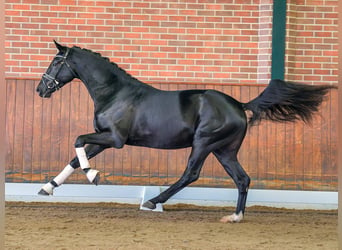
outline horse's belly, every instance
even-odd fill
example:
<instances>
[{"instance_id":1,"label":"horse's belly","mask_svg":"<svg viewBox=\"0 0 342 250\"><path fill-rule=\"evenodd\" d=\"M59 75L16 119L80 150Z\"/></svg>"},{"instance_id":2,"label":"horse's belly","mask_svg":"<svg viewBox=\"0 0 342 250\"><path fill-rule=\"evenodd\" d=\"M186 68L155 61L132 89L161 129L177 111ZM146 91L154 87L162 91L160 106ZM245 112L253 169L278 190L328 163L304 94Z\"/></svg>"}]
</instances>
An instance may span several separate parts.
<instances>
[{"instance_id":1,"label":"horse's belly","mask_svg":"<svg viewBox=\"0 0 342 250\"><path fill-rule=\"evenodd\" d=\"M126 144L131 145L163 149L175 149L188 147L192 146L193 136L193 132L189 129L184 129L176 131L160 128L153 131L152 130L148 132L142 133L137 133L129 136Z\"/></svg>"}]
</instances>

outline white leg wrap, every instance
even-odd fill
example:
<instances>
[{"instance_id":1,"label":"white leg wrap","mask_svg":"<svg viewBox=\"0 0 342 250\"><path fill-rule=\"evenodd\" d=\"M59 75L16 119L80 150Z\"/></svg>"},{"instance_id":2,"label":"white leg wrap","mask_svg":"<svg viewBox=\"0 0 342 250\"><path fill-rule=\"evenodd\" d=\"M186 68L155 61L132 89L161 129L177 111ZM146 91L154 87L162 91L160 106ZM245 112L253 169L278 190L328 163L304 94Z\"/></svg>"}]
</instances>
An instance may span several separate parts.
<instances>
[{"instance_id":1,"label":"white leg wrap","mask_svg":"<svg viewBox=\"0 0 342 250\"><path fill-rule=\"evenodd\" d=\"M69 164L61 171L61 173L56 176L53 180L59 187L74 171L74 168ZM51 195L53 195L53 191L55 187L51 182L49 182L43 186L42 189L43 190L48 194Z\"/></svg>"},{"instance_id":2,"label":"white leg wrap","mask_svg":"<svg viewBox=\"0 0 342 250\"><path fill-rule=\"evenodd\" d=\"M49 182L43 186L42 189L50 195L53 195L53 190L55 187Z\"/></svg>"},{"instance_id":3,"label":"white leg wrap","mask_svg":"<svg viewBox=\"0 0 342 250\"><path fill-rule=\"evenodd\" d=\"M88 177L89 182L93 183L94 180L99 172L98 170L91 169L86 173L87 179Z\"/></svg>"},{"instance_id":4,"label":"white leg wrap","mask_svg":"<svg viewBox=\"0 0 342 250\"><path fill-rule=\"evenodd\" d=\"M80 165L82 169L82 170L89 169L86 173L87 178L89 181L89 182L93 183L95 179L99 172L98 170L90 169L90 165L87 157L86 154L84 147L78 147L80 148L76 148L76 152ZM97 182L94 183L97 185Z\"/></svg>"},{"instance_id":5,"label":"white leg wrap","mask_svg":"<svg viewBox=\"0 0 342 250\"><path fill-rule=\"evenodd\" d=\"M61 172L60 174L56 176L53 180L55 181L58 186L64 183L64 182L74 171L74 169L69 163Z\"/></svg>"},{"instance_id":6,"label":"white leg wrap","mask_svg":"<svg viewBox=\"0 0 342 250\"><path fill-rule=\"evenodd\" d=\"M84 147L78 147L80 148L76 148L76 152L80 165L82 169L90 168L90 165L87 157L86 154Z\"/></svg>"}]
</instances>

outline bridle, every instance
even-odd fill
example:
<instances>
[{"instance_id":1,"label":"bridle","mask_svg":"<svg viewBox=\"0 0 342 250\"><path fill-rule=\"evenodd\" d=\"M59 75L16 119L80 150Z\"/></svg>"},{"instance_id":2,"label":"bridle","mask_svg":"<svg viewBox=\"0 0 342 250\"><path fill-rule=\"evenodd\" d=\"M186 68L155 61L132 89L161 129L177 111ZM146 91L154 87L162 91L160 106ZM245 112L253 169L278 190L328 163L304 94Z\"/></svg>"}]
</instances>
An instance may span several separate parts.
<instances>
[{"instance_id":1,"label":"bridle","mask_svg":"<svg viewBox=\"0 0 342 250\"><path fill-rule=\"evenodd\" d=\"M42 81L48 89L53 89L58 90L60 89L59 84L60 86L60 83L56 78L63 66L65 64L70 71L74 76L75 77L77 77L77 75L70 65L67 61L67 56L69 55L70 49L71 48L67 48L67 50L64 56L62 55L57 55L54 57L54 61L57 58L62 58L59 69L58 69L54 75L55 76L49 75L51 74L44 73L42 77Z\"/></svg>"}]
</instances>

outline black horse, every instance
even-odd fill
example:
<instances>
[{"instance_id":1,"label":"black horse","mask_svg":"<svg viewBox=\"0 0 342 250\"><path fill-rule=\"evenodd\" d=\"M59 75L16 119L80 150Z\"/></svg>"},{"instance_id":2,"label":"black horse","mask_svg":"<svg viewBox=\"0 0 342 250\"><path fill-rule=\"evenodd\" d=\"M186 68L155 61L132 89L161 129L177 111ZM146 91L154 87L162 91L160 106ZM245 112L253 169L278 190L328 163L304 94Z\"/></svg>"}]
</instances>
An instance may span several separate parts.
<instances>
[{"instance_id":1,"label":"black horse","mask_svg":"<svg viewBox=\"0 0 342 250\"><path fill-rule=\"evenodd\" d=\"M231 221L238 222L243 218L250 179L237 160L237 154L245 136L248 124L245 110L253 111L249 121L250 125L256 124L263 119L282 122L301 120L308 123L330 89L335 87L331 85L312 86L278 80L271 80L268 86L258 97L247 103L242 103L223 93L213 90L163 91L152 87L134 78L116 65L100 55L89 50L76 47L69 48L55 42L58 52L37 87L37 91L41 97L48 98L54 92L76 78L80 79L85 85L94 102L94 133L79 136L76 140L75 145L77 156L66 166L62 172L51 181L43 186L38 194L51 195L54 188L62 184L69 175L77 168L81 166L91 183L98 184L99 174L97 170L91 169L88 160L107 148L122 148L125 144L163 149L173 149L193 147L185 171L180 179L159 195L142 205L149 209L155 209L157 203L164 203L173 195L199 178L202 165L209 154L213 153L236 184L239 192L236 210L233 215L222 218L223 222Z\"/></svg>"}]
</instances>

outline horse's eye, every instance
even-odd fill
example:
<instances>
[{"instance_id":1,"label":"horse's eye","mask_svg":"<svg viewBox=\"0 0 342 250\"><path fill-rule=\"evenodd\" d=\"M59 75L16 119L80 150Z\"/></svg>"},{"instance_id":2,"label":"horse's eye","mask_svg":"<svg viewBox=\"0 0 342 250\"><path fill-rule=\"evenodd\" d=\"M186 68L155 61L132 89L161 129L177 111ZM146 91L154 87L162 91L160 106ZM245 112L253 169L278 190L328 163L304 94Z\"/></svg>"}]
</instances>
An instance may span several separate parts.
<instances>
[{"instance_id":1,"label":"horse's eye","mask_svg":"<svg viewBox=\"0 0 342 250\"><path fill-rule=\"evenodd\" d=\"M57 60L56 60L53 62L53 66L57 66L63 61Z\"/></svg>"}]
</instances>

